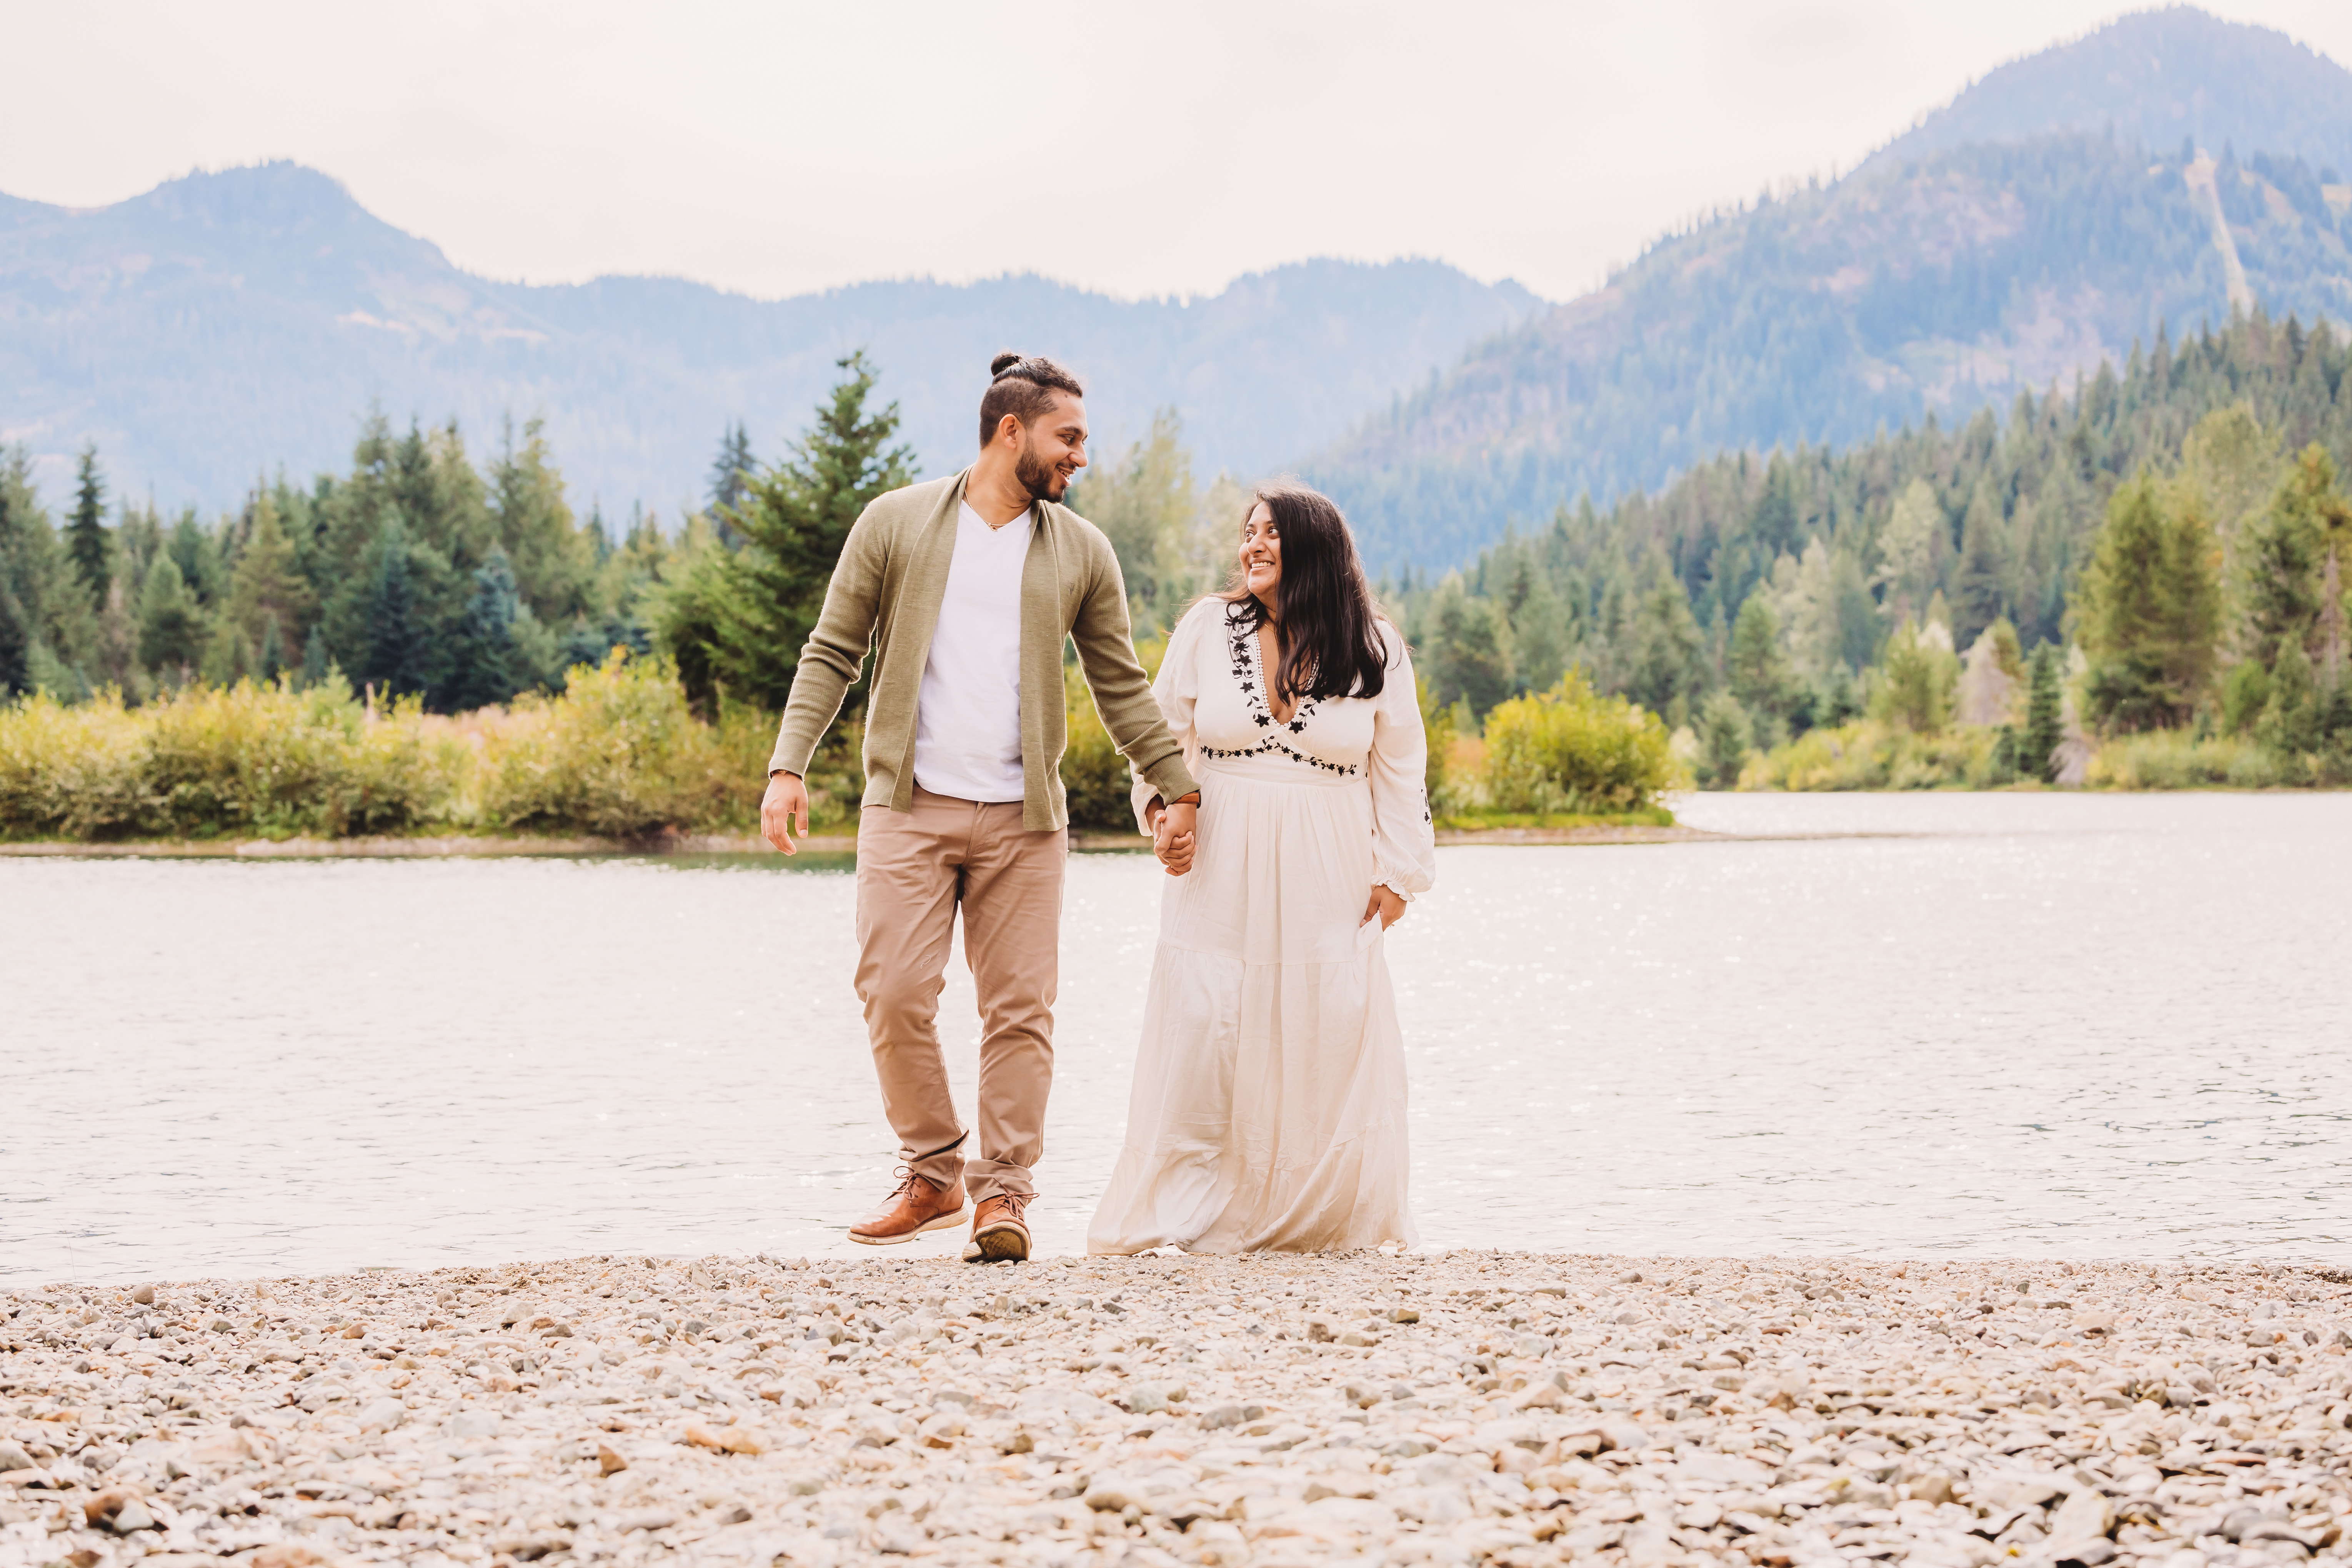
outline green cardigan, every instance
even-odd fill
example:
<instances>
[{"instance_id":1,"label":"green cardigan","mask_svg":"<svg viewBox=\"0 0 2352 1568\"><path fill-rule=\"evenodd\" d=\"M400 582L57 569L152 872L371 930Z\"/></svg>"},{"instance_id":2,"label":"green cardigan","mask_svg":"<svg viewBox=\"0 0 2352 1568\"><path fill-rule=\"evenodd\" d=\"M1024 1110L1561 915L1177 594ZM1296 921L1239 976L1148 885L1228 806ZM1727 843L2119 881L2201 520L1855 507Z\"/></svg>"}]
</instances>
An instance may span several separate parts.
<instances>
[{"instance_id":1,"label":"green cardigan","mask_svg":"<svg viewBox=\"0 0 2352 1568\"><path fill-rule=\"evenodd\" d=\"M803 773L871 647L875 662L864 736L865 805L911 810L918 695L951 561L968 471L887 493L870 503L853 527L829 584L820 618L802 651L769 770ZM1033 532L1021 584L1020 721L1024 777L1024 827L1055 831L1066 826L1066 802L1057 768L1066 744L1062 662L1064 639L1071 637L1104 726L1129 763L1171 801L1195 789L1134 650L1123 583L1114 551L1103 532L1066 507L1041 500L1032 509Z\"/></svg>"}]
</instances>

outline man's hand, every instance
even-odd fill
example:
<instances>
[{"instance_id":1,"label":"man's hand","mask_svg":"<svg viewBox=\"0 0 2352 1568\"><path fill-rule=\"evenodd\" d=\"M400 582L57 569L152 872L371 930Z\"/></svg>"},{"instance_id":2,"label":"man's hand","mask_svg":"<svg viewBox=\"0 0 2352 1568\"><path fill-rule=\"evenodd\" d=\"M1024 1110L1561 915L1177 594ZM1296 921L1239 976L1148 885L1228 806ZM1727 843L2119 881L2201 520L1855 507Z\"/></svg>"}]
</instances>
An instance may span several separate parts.
<instances>
[{"instance_id":1,"label":"man's hand","mask_svg":"<svg viewBox=\"0 0 2352 1568\"><path fill-rule=\"evenodd\" d=\"M1197 836L1197 804L1192 801L1181 801L1162 808L1154 820L1154 851L1169 876L1180 877L1188 873L1193 859Z\"/></svg>"},{"instance_id":2,"label":"man's hand","mask_svg":"<svg viewBox=\"0 0 2352 1568\"><path fill-rule=\"evenodd\" d=\"M796 820L802 837L808 834L808 800L804 782L800 775L780 771L771 775L761 805L761 817L762 837L777 849L788 855L797 853L790 828Z\"/></svg>"},{"instance_id":3,"label":"man's hand","mask_svg":"<svg viewBox=\"0 0 2352 1568\"><path fill-rule=\"evenodd\" d=\"M1378 917L1384 931L1402 917L1407 908L1407 901L1391 888L1384 884L1372 887L1366 910L1360 926Z\"/></svg>"}]
</instances>

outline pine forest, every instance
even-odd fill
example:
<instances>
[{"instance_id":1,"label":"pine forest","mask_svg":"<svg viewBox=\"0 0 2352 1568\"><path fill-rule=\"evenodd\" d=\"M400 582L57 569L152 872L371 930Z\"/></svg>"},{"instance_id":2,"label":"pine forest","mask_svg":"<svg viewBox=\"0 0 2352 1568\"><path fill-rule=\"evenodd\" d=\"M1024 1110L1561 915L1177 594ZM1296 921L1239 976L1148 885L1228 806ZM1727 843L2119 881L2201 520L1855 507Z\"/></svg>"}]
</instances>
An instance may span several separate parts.
<instances>
[{"instance_id":1,"label":"pine forest","mask_svg":"<svg viewBox=\"0 0 2352 1568\"><path fill-rule=\"evenodd\" d=\"M1847 447L1727 453L1606 508L1563 496L1541 528L1510 533L1457 574L1403 573L1381 586L1414 647L1433 739L1430 783L1442 816L1465 823L1654 814L1670 788L2306 785L2352 781L2352 693L2345 667L2352 349L2332 329L2254 312L2174 342L2161 333L2122 365L1948 426L1934 418ZM764 461L740 424L722 432L704 506L683 519L579 517L539 426L503 427L485 459L457 426L365 419L347 473L261 482L230 515L173 517L109 491L102 453L86 450L70 496L37 494L19 453L0 472L0 832L17 837L543 828L625 835L748 826L772 724L845 534L867 500L917 475L873 366L854 353L800 439ZM1248 490L1228 475L1198 476L1172 409L1126 451L1100 453L1069 498L1117 546L1146 660L1185 603L1223 581ZM1074 678L1068 781L1079 822L1121 826L1120 768ZM856 696L814 784L836 821L855 796Z\"/></svg>"}]
</instances>

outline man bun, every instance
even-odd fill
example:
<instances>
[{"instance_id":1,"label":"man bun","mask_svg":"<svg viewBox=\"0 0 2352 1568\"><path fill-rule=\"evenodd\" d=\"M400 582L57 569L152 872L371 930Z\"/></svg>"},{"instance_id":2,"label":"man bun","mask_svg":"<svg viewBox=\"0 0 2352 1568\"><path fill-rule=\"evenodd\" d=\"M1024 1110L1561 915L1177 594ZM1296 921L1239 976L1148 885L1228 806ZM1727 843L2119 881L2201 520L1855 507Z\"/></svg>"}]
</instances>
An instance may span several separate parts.
<instances>
[{"instance_id":1,"label":"man bun","mask_svg":"<svg viewBox=\"0 0 2352 1568\"><path fill-rule=\"evenodd\" d=\"M989 447L1004 416L1013 415L1025 429L1054 407L1056 393L1082 398L1084 386L1069 370L1045 356L1027 356L1008 351L996 354L991 362L992 381L981 405L979 444L982 450Z\"/></svg>"}]
</instances>

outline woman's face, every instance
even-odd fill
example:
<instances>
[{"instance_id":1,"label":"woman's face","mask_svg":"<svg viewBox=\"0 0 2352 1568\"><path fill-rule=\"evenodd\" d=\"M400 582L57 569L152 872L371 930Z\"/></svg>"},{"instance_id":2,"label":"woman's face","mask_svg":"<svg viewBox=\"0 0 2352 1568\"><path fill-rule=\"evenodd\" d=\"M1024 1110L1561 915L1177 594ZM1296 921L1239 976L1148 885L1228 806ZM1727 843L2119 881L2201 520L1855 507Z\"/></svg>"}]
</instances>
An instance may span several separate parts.
<instances>
[{"instance_id":1,"label":"woman's face","mask_svg":"<svg viewBox=\"0 0 2352 1568\"><path fill-rule=\"evenodd\" d=\"M1239 549L1239 555L1247 591L1270 609L1276 605L1276 595L1281 576L1281 545L1279 533L1267 502L1256 502L1245 521Z\"/></svg>"}]
</instances>

